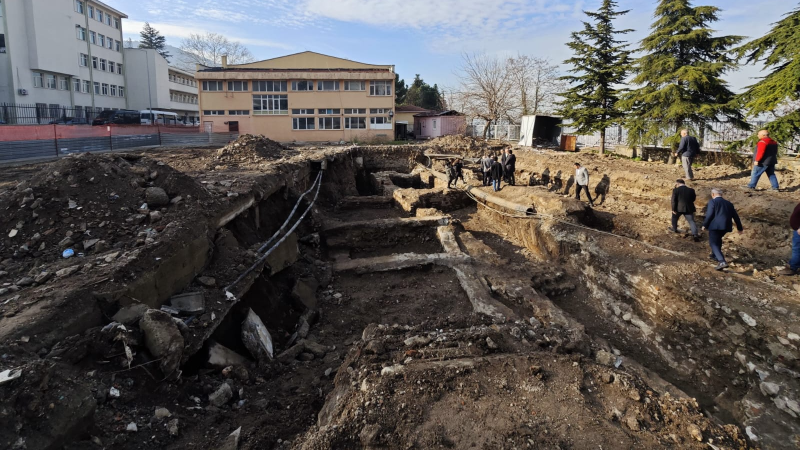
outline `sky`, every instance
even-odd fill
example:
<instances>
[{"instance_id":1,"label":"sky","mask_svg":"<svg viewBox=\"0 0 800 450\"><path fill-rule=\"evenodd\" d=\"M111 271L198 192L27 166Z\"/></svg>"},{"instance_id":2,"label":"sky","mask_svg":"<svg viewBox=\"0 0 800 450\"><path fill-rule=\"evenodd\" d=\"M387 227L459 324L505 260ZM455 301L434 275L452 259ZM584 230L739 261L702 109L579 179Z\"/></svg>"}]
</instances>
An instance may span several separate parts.
<instances>
[{"instance_id":1,"label":"sky","mask_svg":"<svg viewBox=\"0 0 800 450\"><path fill-rule=\"evenodd\" d=\"M548 58L557 65L570 56L566 43L572 31L580 30L585 10L596 10L601 0L224 0L103 0L130 17L123 22L124 37L136 40L145 20L160 31L169 44L177 47L191 33L216 32L247 45L257 61L308 50L371 64L392 64L408 84L419 73L426 82L444 87L457 87L457 73L464 52L510 56L521 54ZM720 20L712 26L721 33L757 38L767 32L772 24L798 5L794 0L706 0L693 3L721 7ZM635 49L650 27L657 0L618 0L619 8L631 11L617 21L617 27L635 29L627 38ZM732 88L737 91L753 82L761 73L760 68L749 66L727 76Z\"/></svg>"}]
</instances>

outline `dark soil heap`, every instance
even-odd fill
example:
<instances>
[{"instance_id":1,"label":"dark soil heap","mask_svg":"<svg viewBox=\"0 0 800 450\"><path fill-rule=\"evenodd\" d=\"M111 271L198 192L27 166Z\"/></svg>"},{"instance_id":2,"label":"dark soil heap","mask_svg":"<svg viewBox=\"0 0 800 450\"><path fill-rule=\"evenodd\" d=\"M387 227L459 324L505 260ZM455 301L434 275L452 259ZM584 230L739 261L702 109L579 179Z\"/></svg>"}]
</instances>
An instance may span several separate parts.
<instances>
[{"instance_id":1,"label":"dark soil heap","mask_svg":"<svg viewBox=\"0 0 800 450\"><path fill-rule=\"evenodd\" d=\"M482 157L484 153L498 151L504 148L509 147L508 143L499 141L489 141L473 137L461 135L451 135L447 136L442 136L431 140L424 145L433 151L454 152L459 153L466 157Z\"/></svg>"},{"instance_id":2,"label":"dark soil heap","mask_svg":"<svg viewBox=\"0 0 800 450\"><path fill-rule=\"evenodd\" d=\"M221 165L242 165L265 162L263 160L275 160L289 155L290 150L279 143L272 140L262 135L257 135L245 134L217 151L210 163L212 166Z\"/></svg>"},{"instance_id":3,"label":"dark soil heap","mask_svg":"<svg viewBox=\"0 0 800 450\"><path fill-rule=\"evenodd\" d=\"M3 212L0 222L0 269L12 273L26 271L32 266L45 264L63 259L62 252L70 248L76 257L117 249L126 249L148 244L172 222L195 223L211 200L209 193L192 179L168 166L146 157L126 154L114 154L96 155L88 153L62 159L47 165L29 179L0 194L0 208ZM184 208L182 204L191 203L199 208Z\"/></svg>"}]
</instances>

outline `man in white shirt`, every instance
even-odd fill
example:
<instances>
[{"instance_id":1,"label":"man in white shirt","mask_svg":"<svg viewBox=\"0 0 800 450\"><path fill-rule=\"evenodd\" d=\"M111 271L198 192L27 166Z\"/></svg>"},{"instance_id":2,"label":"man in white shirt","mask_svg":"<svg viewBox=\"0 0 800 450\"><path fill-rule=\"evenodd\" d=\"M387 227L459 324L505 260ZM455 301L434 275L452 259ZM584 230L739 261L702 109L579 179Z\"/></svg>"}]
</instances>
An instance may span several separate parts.
<instances>
[{"instance_id":1,"label":"man in white shirt","mask_svg":"<svg viewBox=\"0 0 800 450\"><path fill-rule=\"evenodd\" d=\"M592 198L590 194L589 187L589 175L588 170L576 162L574 165L576 169L575 177L576 191L576 199L580 201L580 195L582 190L585 190L590 206L594 206Z\"/></svg>"}]
</instances>

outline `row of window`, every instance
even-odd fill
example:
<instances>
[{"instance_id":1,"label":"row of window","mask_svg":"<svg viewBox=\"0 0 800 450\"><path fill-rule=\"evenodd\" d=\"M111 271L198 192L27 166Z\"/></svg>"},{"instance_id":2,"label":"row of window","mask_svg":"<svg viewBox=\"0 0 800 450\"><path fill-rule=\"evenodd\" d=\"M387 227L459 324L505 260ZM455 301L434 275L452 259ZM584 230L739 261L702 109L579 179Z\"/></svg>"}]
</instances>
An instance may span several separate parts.
<instances>
[{"instance_id":1,"label":"row of window","mask_svg":"<svg viewBox=\"0 0 800 450\"><path fill-rule=\"evenodd\" d=\"M292 91L339 91L342 85L344 91L366 91L366 81L336 81L293 81L291 83ZM287 92L288 85L288 81L261 81L257 80L252 82L252 92ZM376 96L392 96L392 81L377 80L369 81L369 95ZM227 81L227 91L234 92L243 92L248 91L249 81ZM212 92L224 90L224 81L202 81L202 90Z\"/></svg>"},{"instance_id":2,"label":"row of window","mask_svg":"<svg viewBox=\"0 0 800 450\"><path fill-rule=\"evenodd\" d=\"M199 98L196 96L186 94L174 93L170 92L170 100L176 102L193 104L197 104Z\"/></svg>"},{"instance_id":3,"label":"row of window","mask_svg":"<svg viewBox=\"0 0 800 450\"><path fill-rule=\"evenodd\" d=\"M93 69L115 73L122 75L123 73L123 64L93 56L91 59ZM79 66L84 67L88 67L89 61L89 55L81 53L79 56Z\"/></svg>"},{"instance_id":4,"label":"row of window","mask_svg":"<svg viewBox=\"0 0 800 450\"><path fill-rule=\"evenodd\" d=\"M68 78L49 74L44 74L40 72L33 72L33 83L34 87L39 88L66 90L70 89ZM105 83L94 82L93 88L95 95L103 95L115 97L124 97L124 87ZM79 93L89 93L92 88L92 83L88 80L83 80L74 78L72 87L74 92Z\"/></svg>"},{"instance_id":5,"label":"row of window","mask_svg":"<svg viewBox=\"0 0 800 450\"><path fill-rule=\"evenodd\" d=\"M179 75L174 74L170 73L169 76L169 81L186 85L191 86L193 87L197 85L197 84L196 80Z\"/></svg>"},{"instance_id":6,"label":"row of window","mask_svg":"<svg viewBox=\"0 0 800 450\"><path fill-rule=\"evenodd\" d=\"M113 17L110 13L102 11L102 10L91 5L84 5L84 0L75 0L75 11L81 14L88 12L88 17L94 19L99 22L104 23L117 29L120 29L120 19L117 17Z\"/></svg>"},{"instance_id":7,"label":"row of window","mask_svg":"<svg viewBox=\"0 0 800 450\"><path fill-rule=\"evenodd\" d=\"M95 45L119 52L121 51L122 45L121 41L115 40L109 36L108 37L102 34L99 34L94 31L88 31L89 42ZM76 32L78 40L86 41L87 37L87 29L78 25L76 28Z\"/></svg>"},{"instance_id":8,"label":"row of window","mask_svg":"<svg viewBox=\"0 0 800 450\"><path fill-rule=\"evenodd\" d=\"M292 119L292 130L312 130L316 129L323 130L338 130L342 129L342 122L344 125L344 129L367 129L367 117L318 117L316 123L319 127L315 129L315 118L311 117L296 117ZM390 124L390 119L387 117L369 117L370 128L385 129L385 125Z\"/></svg>"}]
</instances>

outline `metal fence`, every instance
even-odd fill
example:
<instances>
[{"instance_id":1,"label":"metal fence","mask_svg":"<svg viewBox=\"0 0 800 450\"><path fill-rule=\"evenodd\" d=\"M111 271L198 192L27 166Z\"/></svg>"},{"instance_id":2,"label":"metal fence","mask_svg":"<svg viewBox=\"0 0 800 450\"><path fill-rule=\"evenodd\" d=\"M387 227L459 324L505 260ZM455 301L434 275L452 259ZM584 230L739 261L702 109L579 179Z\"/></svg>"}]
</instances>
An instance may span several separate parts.
<instances>
[{"instance_id":1,"label":"metal fence","mask_svg":"<svg viewBox=\"0 0 800 450\"><path fill-rule=\"evenodd\" d=\"M237 138L237 133L207 133L196 127L189 127L154 125L119 125L97 126L52 124L54 125L8 125L0 126L0 162L37 158L56 158L76 153L109 151L129 149L138 147L186 145L196 146L213 145L224 145Z\"/></svg>"},{"instance_id":2,"label":"metal fence","mask_svg":"<svg viewBox=\"0 0 800 450\"><path fill-rule=\"evenodd\" d=\"M56 104L47 104L43 103L31 104L18 104L0 103L0 124L24 125L48 124L69 122L76 123L90 123L104 109L97 107L90 107L76 106L72 107Z\"/></svg>"},{"instance_id":3,"label":"metal fence","mask_svg":"<svg viewBox=\"0 0 800 450\"><path fill-rule=\"evenodd\" d=\"M488 139L494 139L510 141L519 141L521 128L520 125L508 124L502 124L498 125L490 125L486 135ZM467 128L467 135L475 137L483 137L487 125L478 123Z\"/></svg>"}]
</instances>

